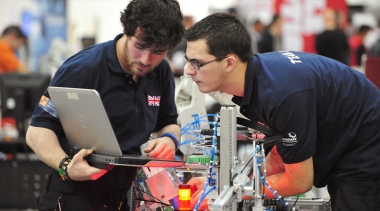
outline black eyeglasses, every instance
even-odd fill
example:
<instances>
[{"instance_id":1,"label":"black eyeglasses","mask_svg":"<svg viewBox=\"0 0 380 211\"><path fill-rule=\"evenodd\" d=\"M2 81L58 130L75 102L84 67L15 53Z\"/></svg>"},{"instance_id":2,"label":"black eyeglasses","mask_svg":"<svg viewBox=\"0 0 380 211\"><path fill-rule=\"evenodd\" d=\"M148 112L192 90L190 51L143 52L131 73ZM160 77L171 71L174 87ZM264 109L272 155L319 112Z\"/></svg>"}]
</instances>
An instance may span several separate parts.
<instances>
[{"instance_id":1,"label":"black eyeglasses","mask_svg":"<svg viewBox=\"0 0 380 211\"><path fill-rule=\"evenodd\" d=\"M210 61L201 63L194 60L189 60L186 55L184 57L186 61L192 65L192 67L193 67L197 70L198 70L202 67L210 63L215 61L219 61L224 59L228 57L228 56L223 57L215 59L215 60Z\"/></svg>"}]
</instances>

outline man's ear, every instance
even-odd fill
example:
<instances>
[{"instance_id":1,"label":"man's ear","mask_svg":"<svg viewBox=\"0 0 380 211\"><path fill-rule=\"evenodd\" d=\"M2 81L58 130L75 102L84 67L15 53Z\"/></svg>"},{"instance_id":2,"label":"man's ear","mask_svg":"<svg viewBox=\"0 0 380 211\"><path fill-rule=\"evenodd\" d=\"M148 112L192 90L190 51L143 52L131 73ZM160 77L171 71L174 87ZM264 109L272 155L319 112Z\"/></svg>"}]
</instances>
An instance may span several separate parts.
<instances>
[{"instance_id":1,"label":"man's ear","mask_svg":"<svg viewBox=\"0 0 380 211\"><path fill-rule=\"evenodd\" d=\"M237 57L232 55L230 57L229 55L226 59L227 63L226 71L227 73L232 72L235 68L237 64Z\"/></svg>"}]
</instances>

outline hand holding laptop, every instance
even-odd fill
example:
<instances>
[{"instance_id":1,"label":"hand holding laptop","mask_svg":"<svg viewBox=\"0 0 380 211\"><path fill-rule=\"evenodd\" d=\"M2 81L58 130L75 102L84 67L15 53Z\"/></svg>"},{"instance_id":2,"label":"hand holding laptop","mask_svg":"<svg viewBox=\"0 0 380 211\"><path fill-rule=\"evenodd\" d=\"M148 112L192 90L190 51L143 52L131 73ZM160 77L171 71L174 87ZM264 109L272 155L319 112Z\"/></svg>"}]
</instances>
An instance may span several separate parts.
<instances>
[{"instance_id":1,"label":"hand holding laptop","mask_svg":"<svg viewBox=\"0 0 380 211\"><path fill-rule=\"evenodd\" d=\"M151 141L144 150L145 153L148 153L147 156L162 159L170 159L168 160L174 159L176 148L175 150L175 145L173 141L170 137L160 137L162 138L158 138Z\"/></svg>"},{"instance_id":2,"label":"hand holding laptop","mask_svg":"<svg viewBox=\"0 0 380 211\"><path fill-rule=\"evenodd\" d=\"M185 161L174 160L175 144L170 137L163 137L153 140L147 147L146 152L150 154L146 156L131 154L123 154L120 148L119 144L105 110L99 94L96 90L88 89L61 87L49 87L48 89L51 99L68 140L73 149L93 149L92 153L87 152L78 157L78 163L96 177L96 172L92 169L87 169L90 167L83 165L85 161L93 167L105 170L111 170L114 165L130 166L143 167L141 166L158 167L176 167L185 165ZM71 169L68 175L72 176Z\"/></svg>"},{"instance_id":3,"label":"hand holding laptop","mask_svg":"<svg viewBox=\"0 0 380 211\"><path fill-rule=\"evenodd\" d=\"M107 170L103 169L96 168L89 165L85 158L86 157L94 151L91 149L83 149L74 155L71 161L68 165L67 169L70 179L77 181L94 180L96 180L107 172Z\"/></svg>"}]
</instances>

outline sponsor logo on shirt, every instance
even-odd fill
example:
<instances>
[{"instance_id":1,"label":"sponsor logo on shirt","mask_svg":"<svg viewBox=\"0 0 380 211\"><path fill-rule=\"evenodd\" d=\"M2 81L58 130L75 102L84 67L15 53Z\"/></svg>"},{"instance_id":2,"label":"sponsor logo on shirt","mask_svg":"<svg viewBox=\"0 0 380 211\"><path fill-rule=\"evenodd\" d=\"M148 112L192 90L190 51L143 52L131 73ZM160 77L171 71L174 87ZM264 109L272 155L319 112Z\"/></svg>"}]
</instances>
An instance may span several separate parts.
<instances>
[{"instance_id":1,"label":"sponsor logo on shirt","mask_svg":"<svg viewBox=\"0 0 380 211\"><path fill-rule=\"evenodd\" d=\"M58 115L53 104L52 105L52 101L48 98L45 96L43 94L39 102L38 106L56 118L58 118Z\"/></svg>"},{"instance_id":2,"label":"sponsor logo on shirt","mask_svg":"<svg viewBox=\"0 0 380 211\"><path fill-rule=\"evenodd\" d=\"M148 95L148 106L160 106L160 96L152 96Z\"/></svg>"},{"instance_id":3,"label":"sponsor logo on shirt","mask_svg":"<svg viewBox=\"0 0 380 211\"><path fill-rule=\"evenodd\" d=\"M292 132L290 132L282 138L283 144L285 146L294 146L297 142L297 138L296 133Z\"/></svg>"}]
</instances>

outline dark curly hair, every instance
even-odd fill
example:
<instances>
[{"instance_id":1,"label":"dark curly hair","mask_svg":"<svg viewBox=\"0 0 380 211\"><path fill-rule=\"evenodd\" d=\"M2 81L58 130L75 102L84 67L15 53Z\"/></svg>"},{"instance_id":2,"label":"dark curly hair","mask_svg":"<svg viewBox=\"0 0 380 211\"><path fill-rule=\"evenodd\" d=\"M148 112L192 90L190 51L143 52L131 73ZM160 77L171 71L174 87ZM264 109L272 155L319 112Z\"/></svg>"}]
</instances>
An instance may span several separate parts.
<instances>
[{"instance_id":1,"label":"dark curly hair","mask_svg":"<svg viewBox=\"0 0 380 211\"><path fill-rule=\"evenodd\" d=\"M208 46L208 52L218 58L224 57L230 53L236 54L243 62L247 62L251 59L253 55L253 51L251 48L251 37L247 29L243 23L235 16L230 14L224 13L215 13L206 17L200 21L196 23L190 28L186 31L184 36L187 41L196 41L201 39L205 40Z\"/></svg>"},{"instance_id":2,"label":"dark curly hair","mask_svg":"<svg viewBox=\"0 0 380 211\"><path fill-rule=\"evenodd\" d=\"M173 49L181 40L184 34L183 16L181 12L179 3L175 0L132 0L127 6L121 14L120 20L124 30L124 34L130 37L135 35L137 27L143 32L135 37L142 42L142 48L148 48L152 46L156 48L168 48L168 50Z\"/></svg>"}]
</instances>

